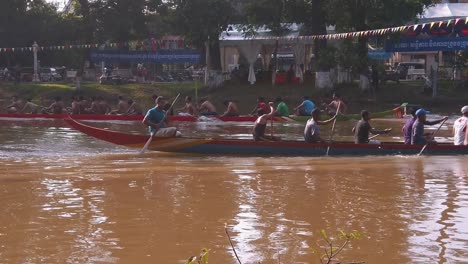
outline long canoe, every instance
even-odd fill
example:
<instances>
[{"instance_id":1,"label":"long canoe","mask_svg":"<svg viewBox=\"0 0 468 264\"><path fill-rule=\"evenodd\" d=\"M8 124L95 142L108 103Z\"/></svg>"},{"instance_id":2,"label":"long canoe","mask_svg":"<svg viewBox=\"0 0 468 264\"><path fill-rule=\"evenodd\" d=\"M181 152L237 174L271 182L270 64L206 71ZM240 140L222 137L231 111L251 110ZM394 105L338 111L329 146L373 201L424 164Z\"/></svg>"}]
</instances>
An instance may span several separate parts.
<instances>
[{"instance_id":1,"label":"long canoe","mask_svg":"<svg viewBox=\"0 0 468 264\"><path fill-rule=\"evenodd\" d=\"M407 145L400 143L383 143L379 145L367 144L356 144L349 142L335 142L331 144L321 143L307 143L299 141L277 141L271 142L247 140L227 139L193 138L180 137L168 138L164 138L154 137L147 150L167 152L197 154L222 155L277 156L325 156L328 147L330 146L329 155L335 156L342 155L413 155L418 154L421 150L422 146L418 145ZM142 149L149 138L147 135L137 135L97 128L80 123L72 119L64 119L73 128L95 138L119 145L137 149ZM464 146L456 146L449 144L439 144L435 145L429 145L423 154L436 155L453 155L468 154L468 147Z\"/></svg>"},{"instance_id":2,"label":"long canoe","mask_svg":"<svg viewBox=\"0 0 468 264\"><path fill-rule=\"evenodd\" d=\"M234 122L253 122L258 118L255 116L246 116L224 117L207 117L185 116L169 116L169 121L176 122L186 122L209 121ZM87 120L106 121L104 120L113 121L142 121L144 117L143 115L128 116L126 115L110 115L88 114L71 115L71 117L76 120ZM31 114L15 113L17 114L0 113L0 118L17 118L40 119L66 119L70 116L67 114ZM406 103L391 110L371 114L373 118L390 117L394 117L401 118ZM274 122L288 122L292 121L301 122L305 122L311 117L305 116L290 116L289 118L279 117L275 117ZM340 115L338 120L356 120L360 119L360 114L351 114L349 115Z\"/></svg>"}]
</instances>

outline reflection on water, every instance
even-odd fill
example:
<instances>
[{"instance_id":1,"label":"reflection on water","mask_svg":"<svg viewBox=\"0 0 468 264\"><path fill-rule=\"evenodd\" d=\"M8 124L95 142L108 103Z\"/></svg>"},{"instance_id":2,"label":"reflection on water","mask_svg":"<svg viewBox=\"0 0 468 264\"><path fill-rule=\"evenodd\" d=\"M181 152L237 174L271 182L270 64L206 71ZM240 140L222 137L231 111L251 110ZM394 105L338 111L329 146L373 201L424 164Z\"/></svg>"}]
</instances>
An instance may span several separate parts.
<instances>
[{"instance_id":1,"label":"reflection on water","mask_svg":"<svg viewBox=\"0 0 468 264\"><path fill-rule=\"evenodd\" d=\"M322 244L318 230L325 229L331 234L340 230L361 232L363 238L352 243L341 255L343 260L371 263L463 263L468 257L468 186L466 157L398 157L322 158L258 158L178 155L159 153L136 154L132 151L88 138L57 123L16 122L10 125L0 126L0 197L2 204L0 219L0 258L2 263L181 263L205 247L210 248L210 263L236 263L224 230L226 223L242 263L296 263L319 263L317 255L312 254L312 249ZM231 128L216 126L204 127L214 135L220 132L247 135L246 127ZM99 126L127 127L127 131L139 132L138 126L104 123Z\"/></svg>"}]
</instances>

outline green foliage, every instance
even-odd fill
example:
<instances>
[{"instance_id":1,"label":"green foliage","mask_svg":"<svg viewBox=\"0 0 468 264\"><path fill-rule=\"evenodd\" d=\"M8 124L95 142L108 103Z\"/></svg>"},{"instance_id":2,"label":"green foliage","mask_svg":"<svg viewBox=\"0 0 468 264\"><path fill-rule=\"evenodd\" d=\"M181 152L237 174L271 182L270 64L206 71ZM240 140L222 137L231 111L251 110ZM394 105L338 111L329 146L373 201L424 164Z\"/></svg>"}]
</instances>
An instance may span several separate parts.
<instances>
[{"instance_id":1,"label":"green foliage","mask_svg":"<svg viewBox=\"0 0 468 264\"><path fill-rule=\"evenodd\" d=\"M203 248L198 258L198 261L196 256L192 256L184 263L187 264L208 264L209 249Z\"/></svg>"},{"instance_id":2,"label":"green foliage","mask_svg":"<svg viewBox=\"0 0 468 264\"><path fill-rule=\"evenodd\" d=\"M334 262L337 257L342 251L351 241L360 239L362 234L355 232L347 233L343 231L338 231L337 237L342 241L339 243L332 238L328 236L326 230L320 230L320 234L325 243L326 244L322 246L318 245L325 253L320 256L320 262L329 264ZM312 251L314 254L318 254L323 251L313 248ZM355 263L357 262L352 262Z\"/></svg>"},{"instance_id":3,"label":"green foliage","mask_svg":"<svg viewBox=\"0 0 468 264\"><path fill-rule=\"evenodd\" d=\"M337 63L336 55L337 53L337 49L331 46L328 46L328 47L321 49L316 60L317 68L320 71L328 71L333 68L336 67Z\"/></svg>"}]
</instances>

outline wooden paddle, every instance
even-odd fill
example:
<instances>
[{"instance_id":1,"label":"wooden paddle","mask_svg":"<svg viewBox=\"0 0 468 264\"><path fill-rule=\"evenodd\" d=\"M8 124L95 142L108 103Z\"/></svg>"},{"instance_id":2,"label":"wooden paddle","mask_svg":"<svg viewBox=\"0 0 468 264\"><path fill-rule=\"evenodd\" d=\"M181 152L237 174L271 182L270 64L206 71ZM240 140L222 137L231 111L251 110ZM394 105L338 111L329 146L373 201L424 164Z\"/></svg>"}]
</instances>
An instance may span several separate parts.
<instances>
[{"instance_id":1,"label":"wooden paddle","mask_svg":"<svg viewBox=\"0 0 468 264\"><path fill-rule=\"evenodd\" d=\"M333 123L331 132L329 142L329 144L327 148L326 156L330 155L329 154L330 146L332 142L334 132L337 119L338 118L336 118ZM341 106L341 102L339 102L336 112L336 116L339 112L340 106Z\"/></svg>"},{"instance_id":2,"label":"wooden paddle","mask_svg":"<svg viewBox=\"0 0 468 264\"><path fill-rule=\"evenodd\" d=\"M152 131L148 140L145 144L140 153L141 154L145 153L149 146L152 141L153 138L155 134L155 131ZM174 100L171 105L169 109L166 111L164 116L161 121L162 123L167 116L167 113L170 112L170 111L178 99L180 95L180 93L179 93Z\"/></svg>"},{"instance_id":3,"label":"wooden paddle","mask_svg":"<svg viewBox=\"0 0 468 264\"><path fill-rule=\"evenodd\" d=\"M432 137L434 138L436 133L438 132L447 120L446 118L443 122L442 120L442 122L435 132L433 133ZM429 142L427 142L423 147L419 153L418 156L422 155L422 154L429 144Z\"/></svg>"}]
</instances>

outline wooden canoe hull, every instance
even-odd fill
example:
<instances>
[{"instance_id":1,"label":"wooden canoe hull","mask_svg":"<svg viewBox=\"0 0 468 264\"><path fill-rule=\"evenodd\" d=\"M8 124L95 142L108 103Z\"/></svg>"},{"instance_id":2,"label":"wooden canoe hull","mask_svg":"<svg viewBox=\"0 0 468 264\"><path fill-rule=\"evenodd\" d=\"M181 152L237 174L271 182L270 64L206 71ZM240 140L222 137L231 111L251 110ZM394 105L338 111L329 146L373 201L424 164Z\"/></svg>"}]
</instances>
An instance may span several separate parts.
<instances>
[{"instance_id":1,"label":"wooden canoe hull","mask_svg":"<svg viewBox=\"0 0 468 264\"><path fill-rule=\"evenodd\" d=\"M342 155L351 156L380 155L413 155L418 154L423 146L417 145L406 145L399 143L383 143L379 145L365 144L358 144L342 142L336 142L331 144L321 143L309 143L297 141L282 141L270 142L247 140L230 140L187 138L182 137L176 138L159 138L155 137L149 146L148 150L168 152L197 154L218 155L239 155L262 156L326 156L327 149L330 145L329 155L334 156ZM134 135L96 128L82 124L72 119L64 120L73 128L90 136L109 142L127 147L139 149L143 148L149 137L145 135ZM468 154L468 147L464 146L456 146L449 144L439 144L435 145L429 145L423 154L430 155L463 155Z\"/></svg>"}]
</instances>

